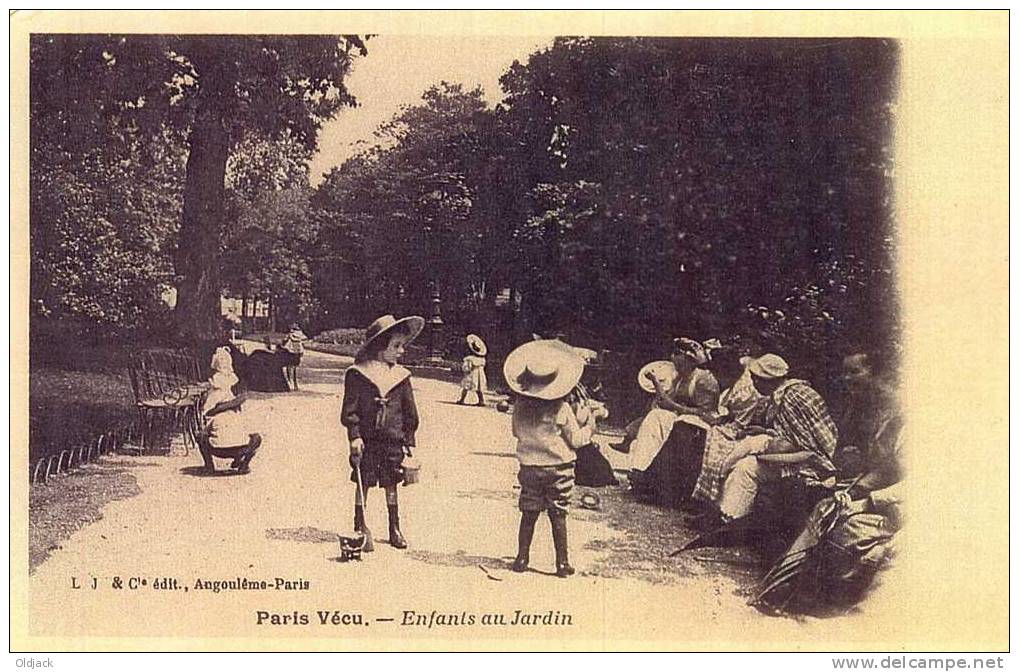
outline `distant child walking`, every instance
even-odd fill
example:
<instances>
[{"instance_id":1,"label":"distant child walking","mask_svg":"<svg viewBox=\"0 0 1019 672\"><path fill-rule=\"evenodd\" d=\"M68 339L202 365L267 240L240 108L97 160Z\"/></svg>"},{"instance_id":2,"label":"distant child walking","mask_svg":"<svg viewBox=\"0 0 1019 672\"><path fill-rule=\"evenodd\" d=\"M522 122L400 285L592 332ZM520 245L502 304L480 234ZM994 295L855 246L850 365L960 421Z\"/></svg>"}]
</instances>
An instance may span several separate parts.
<instances>
[{"instance_id":1,"label":"distant child walking","mask_svg":"<svg viewBox=\"0 0 1019 672\"><path fill-rule=\"evenodd\" d=\"M288 386L293 390L298 390L297 372L304 350L304 342L308 339L297 323L291 325L290 331L281 346L282 350L281 354Z\"/></svg>"},{"instance_id":2,"label":"distant child walking","mask_svg":"<svg viewBox=\"0 0 1019 672\"><path fill-rule=\"evenodd\" d=\"M529 552L536 522L541 512L546 511L550 521L556 558L556 575L565 578L576 572L569 563L566 518L575 476L576 449L590 442L594 424L593 414L587 413L583 427L566 399L580 381L585 365L581 358L557 341L541 340L525 343L509 354L504 365L504 374L508 385L519 398L514 406L512 430L517 442L516 451L519 463L518 479L521 487L519 502L521 517L518 538L518 552L512 568L516 572L524 572L529 564Z\"/></svg>"},{"instance_id":3,"label":"distant child walking","mask_svg":"<svg viewBox=\"0 0 1019 672\"><path fill-rule=\"evenodd\" d=\"M461 381L462 392L457 404L464 405L469 391L475 391L477 396L477 406L484 406L484 391L487 387L487 379L485 371L487 347L483 340L475 334L469 334L466 339L470 352L463 360L462 369L464 375Z\"/></svg>"},{"instance_id":4,"label":"distant child walking","mask_svg":"<svg viewBox=\"0 0 1019 672\"><path fill-rule=\"evenodd\" d=\"M373 550L371 533L366 523L365 507L366 489L379 485L385 490L389 519L389 543L395 548L402 549L408 546L400 528L397 487L404 479L402 464L413 448L419 420L411 383L411 372L398 364L406 346L418 336L424 325L424 319L416 316L395 319L391 314L377 319L368 327L364 344L355 357L355 363L346 371L341 416L341 422L347 429L350 451L351 481L358 483L354 506L354 529L365 536L365 551Z\"/></svg>"}]
</instances>

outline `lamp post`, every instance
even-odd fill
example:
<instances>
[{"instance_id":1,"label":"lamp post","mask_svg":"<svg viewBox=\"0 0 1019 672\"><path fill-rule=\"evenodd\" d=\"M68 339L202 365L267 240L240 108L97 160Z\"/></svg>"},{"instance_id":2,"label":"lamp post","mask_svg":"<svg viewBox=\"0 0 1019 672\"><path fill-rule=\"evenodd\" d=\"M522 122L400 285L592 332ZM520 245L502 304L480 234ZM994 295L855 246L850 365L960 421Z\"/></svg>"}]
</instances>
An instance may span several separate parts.
<instances>
[{"instance_id":1,"label":"lamp post","mask_svg":"<svg viewBox=\"0 0 1019 672\"><path fill-rule=\"evenodd\" d=\"M435 365L441 365L443 362L443 354L444 345L443 340L444 324L441 314L441 299L437 283L433 282L431 294L431 315L428 320L429 340L429 353L427 359L428 363Z\"/></svg>"}]
</instances>

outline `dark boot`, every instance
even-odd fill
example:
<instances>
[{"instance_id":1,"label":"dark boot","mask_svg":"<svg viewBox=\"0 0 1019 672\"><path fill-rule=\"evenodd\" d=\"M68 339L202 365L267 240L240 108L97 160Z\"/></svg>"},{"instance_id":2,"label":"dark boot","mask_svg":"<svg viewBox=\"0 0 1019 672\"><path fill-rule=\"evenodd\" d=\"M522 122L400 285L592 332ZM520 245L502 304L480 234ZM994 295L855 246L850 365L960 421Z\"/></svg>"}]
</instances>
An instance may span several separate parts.
<instances>
[{"instance_id":1,"label":"dark boot","mask_svg":"<svg viewBox=\"0 0 1019 672\"><path fill-rule=\"evenodd\" d=\"M465 405L466 396L468 391L464 389L459 399L456 403L458 404L456 405Z\"/></svg>"},{"instance_id":2,"label":"dark boot","mask_svg":"<svg viewBox=\"0 0 1019 672\"><path fill-rule=\"evenodd\" d=\"M477 392L478 402L477 400L476 406L485 406L485 402L483 392L479 389Z\"/></svg>"},{"instance_id":3,"label":"dark boot","mask_svg":"<svg viewBox=\"0 0 1019 672\"><path fill-rule=\"evenodd\" d=\"M388 504L389 522L389 542L394 548L401 549L405 549L408 545L400 530L399 521L398 504Z\"/></svg>"},{"instance_id":4,"label":"dark boot","mask_svg":"<svg viewBox=\"0 0 1019 672\"><path fill-rule=\"evenodd\" d=\"M372 536L370 531L366 524L363 505L355 505L354 514L354 530L364 535L365 541L361 551L365 552L373 552L374 548Z\"/></svg>"},{"instance_id":5,"label":"dark boot","mask_svg":"<svg viewBox=\"0 0 1019 672\"><path fill-rule=\"evenodd\" d=\"M566 520L565 515L550 515L550 519L552 530L553 540L556 556L556 575L563 578L573 575L576 570L569 564L568 555L568 546Z\"/></svg>"},{"instance_id":6,"label":"dark boot","mask_svg":"<svg viewBox=\"0 0 1019 672\"><path fill-rule=\"evenodd\" d=\"M522 514L518 536L518 552L516 557L512 566L512 570L519 573L525 571L529 564L529 550L533 537L535 525L538 517L538 512L523 512Z\"/></svg>"}]
</instances>

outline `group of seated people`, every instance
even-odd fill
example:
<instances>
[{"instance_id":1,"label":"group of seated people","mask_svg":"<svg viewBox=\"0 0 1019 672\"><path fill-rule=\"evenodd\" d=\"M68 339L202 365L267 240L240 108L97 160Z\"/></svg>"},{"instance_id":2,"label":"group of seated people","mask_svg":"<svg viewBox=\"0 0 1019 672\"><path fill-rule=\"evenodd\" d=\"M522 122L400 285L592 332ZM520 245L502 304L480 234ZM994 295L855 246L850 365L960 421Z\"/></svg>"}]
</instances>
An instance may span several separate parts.
<instances>
[{"instance_id":1,"label":"group of seated people","mask_svg":"<svg viewBox=\"0 0 1019 672\"><path fill-rule=\"evenodd\" d=\"M693 521L703 530L713 530L758 516L790 531L804 530L782 558L794 553L797 558L819 552L821 538L850 534L845 543L866 545L872 562L888 549L888 543L898 525L898 484L902 477L901 434L903 423L893 386L881 375L875 357L861 352L844 357L842 376L850 402L837 425L825 400L808 381L795 377L783 357L770 353L752 359L725 352L713 359L712 347L684 337L675 340L671 360L677 372L673 381L661 381L652 372L647 375L655 391L650 410L627 427L626 440L613 448L630 454L630 487L642 494L663 487L679 488L676 499L703 512ZM666 446L680 458L680 474L665 481L654 477L656 462ZM762 589L759 603L788 602L790 581ZM713 369L732 382L723 391ZM876 516L866 529L861 528L861 514ZM791 493L812 493L807 497L791 497ZM858 535L871 534L864 544Z\"/></svg>"}]
</instances>

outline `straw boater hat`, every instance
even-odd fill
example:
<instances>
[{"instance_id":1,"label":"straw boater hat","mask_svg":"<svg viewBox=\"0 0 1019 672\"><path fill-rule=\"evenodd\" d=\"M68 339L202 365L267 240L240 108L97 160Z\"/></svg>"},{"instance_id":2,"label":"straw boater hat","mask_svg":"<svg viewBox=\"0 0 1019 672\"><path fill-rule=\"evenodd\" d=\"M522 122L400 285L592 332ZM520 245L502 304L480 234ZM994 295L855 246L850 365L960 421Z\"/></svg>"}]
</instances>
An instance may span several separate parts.
<instances>
[{"instance_id":1,"label":"straw boater hat","mask_svg":"<svg viewBox=\"0 0 1019 672\"><path fill-rule=\"evenodd\" d=\"M487 346L483 340L478 336L474 334L469 334L466 338L467 343L472 352L478 356L485 356L487 353Z\"/></svg>"},{"instance_id":2,"label":"straw boater hat","mask_svg":"<svg viewBox=\"0 0 1019 672\"><path fill-rule=\"evenodd\" d=\"M748 366L751 373L755 376L762 379L770 379L783 378L787 376L789 372L789 367L786 361L781 357L777 355L769 353L762 356L751 361Z\"/></svg>"},{"instance_id":3,"label":"straw boater hat","mask_svg":"<svg viewBox=\"0 0 1019 672\"><path fill-rule=\"evenodd\" d=\"M513 392L527 397L550 400L563 398L570 393L580 380L584 367L584 361L555 342L547 340L526 342L514 350L506 358L503 369L506 382Z\"/></svg>"},{"instance_id":4,"label":"straw boater hat","mask_svg":"<svg viewBox=\"0 0 1019 672\"><path fill-rule=\"evenodd\" d=\"M409 336L408 343L416 338L420 333L425 323L424 318L417 316L408 316L398 320L392 315L387 314L377 319L366 328L365 340L358 352L358 357L367 349L370 344L386 334L396 331L401 331Z\"/></svg>"}]
</instances>

